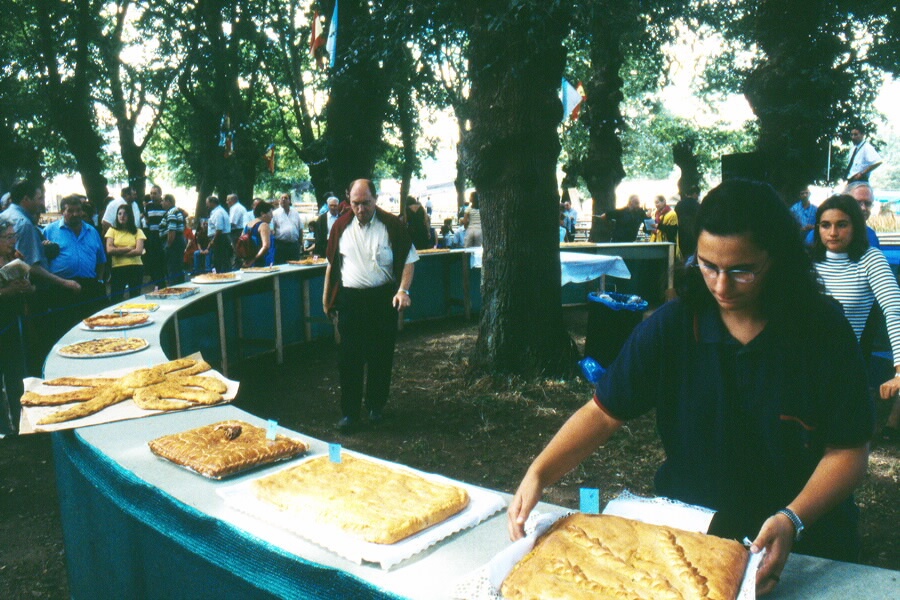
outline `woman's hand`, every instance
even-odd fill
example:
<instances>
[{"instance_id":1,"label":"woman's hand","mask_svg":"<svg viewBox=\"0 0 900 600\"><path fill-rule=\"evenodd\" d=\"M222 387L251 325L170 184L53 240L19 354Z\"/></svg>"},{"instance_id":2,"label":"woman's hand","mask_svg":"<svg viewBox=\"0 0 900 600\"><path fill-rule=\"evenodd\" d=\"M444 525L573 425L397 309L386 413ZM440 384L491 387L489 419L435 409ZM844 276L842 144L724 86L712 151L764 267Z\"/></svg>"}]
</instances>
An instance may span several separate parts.
<instances>
[{"instance_id":1,"label":"woman's hand","mask_svg":"<svg viewBox=\"0 0 900 600\"><path fill-rule=\"evenodd\" d=\"M880 396L883 400L887 400L900 394L900 377L896 377L896 376L881 384L880 389Z\"/></svg>"},{"instance_id":2,"label":"woman's hand","mask_svg":"<svg viewBox=\"0 0 900 600\"><path fill-rule=\"evenodd\" d=\"M529 471L523 479L518 488L508 508L507 514L508 518L508 528L510 539L515 541L525 536L524 524L535 505L541 500L543 489L536 477Z\"/></svg>"},{"instance_id":3,"label":"woman's hand","mask_svg":"<svg viewBox=\"0 0 900 600\"><path fill-rule=\"evenodd\" d=\"M770 593L778 583L794 541L796 534L793 524L787 516L779 513L772 516L765 521L757 537L751 545L751 552L757 553L766 548L766 554L757 572L756 583L757 595L761 596Z\"/></svg>"}]
</instances>

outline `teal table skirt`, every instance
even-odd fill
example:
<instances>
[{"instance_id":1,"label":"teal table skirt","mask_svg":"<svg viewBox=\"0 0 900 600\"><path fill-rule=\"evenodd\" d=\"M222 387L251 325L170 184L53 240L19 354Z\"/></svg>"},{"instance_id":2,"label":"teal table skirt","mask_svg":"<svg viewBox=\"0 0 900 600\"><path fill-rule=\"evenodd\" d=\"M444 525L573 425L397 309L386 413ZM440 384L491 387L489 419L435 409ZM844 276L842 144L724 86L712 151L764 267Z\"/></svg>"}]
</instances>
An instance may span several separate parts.
<instances>
[{"instance_id":1,"label":"teal table skirt","mask_svg":"<svg viewBox=\"0 0 900 600\"><path fill-rule=\"evenodd\" d=\"M395 599L399 597L376 588L347 573L300 559L184 504L142 481L82 440L76 431L52 433L71 598L88 600L136 598L235 599L277 598L318 599Z\"/></svg>"}]
</instances>

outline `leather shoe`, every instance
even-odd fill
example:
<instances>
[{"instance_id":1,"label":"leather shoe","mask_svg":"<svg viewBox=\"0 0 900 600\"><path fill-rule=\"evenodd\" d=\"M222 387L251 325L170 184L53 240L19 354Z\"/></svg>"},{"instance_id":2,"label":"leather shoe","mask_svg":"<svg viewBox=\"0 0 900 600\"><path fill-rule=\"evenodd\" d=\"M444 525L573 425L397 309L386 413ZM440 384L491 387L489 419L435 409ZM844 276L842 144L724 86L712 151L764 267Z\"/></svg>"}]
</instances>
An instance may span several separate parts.
<instances>
[{"instance_id":1,"label":"leather shoe","mask_svg":"<svg viewBox=\"0 0 900 600\"><path fill-rule=\"evenodd\" d=\"M337 423L336 427L339 432L346 433L352 433L358 429L358 424L357 419L349 416L345 416Z\"/></svg>"}]
</instances>

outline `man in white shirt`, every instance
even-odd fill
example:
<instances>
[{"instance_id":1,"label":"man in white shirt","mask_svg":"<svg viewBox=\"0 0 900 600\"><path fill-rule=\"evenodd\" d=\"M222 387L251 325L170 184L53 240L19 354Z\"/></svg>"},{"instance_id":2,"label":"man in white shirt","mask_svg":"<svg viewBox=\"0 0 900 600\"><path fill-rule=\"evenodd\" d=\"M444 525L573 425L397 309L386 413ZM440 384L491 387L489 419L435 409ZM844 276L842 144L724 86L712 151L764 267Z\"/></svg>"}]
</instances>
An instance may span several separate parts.
<instances>
[{"instance_id":1,"label":"man in white shirt","mask_svg":"<svg viewBox=\"0 0 900 600\"><path fill-rule=\"evenodd\" d=\"M361 179L352 183L348 193L351 209L339 217L333 227L327 248L328 265L326 269L322 308L329 317L336 317L340 338L338 361L340 377L342 418L337 425L340 431L351 432L359 428L364 389L370 424L378 424L382 419L382 411L389 394L393 357L397 331L397 313L411 305L409 290L418 256L404 224L396 217L376 207L377 195L371 180Z\"/></svg>"},{"instance_id":2,"label":"man in white shirt","mask_svg":"<svg viewBox=\"0 0 900 600\"><path fill-rule=\"evenodd\" d=\"M226 204L228 208L229 218L231 229L229 236L235 255L235 261L234 268L238 270L242 265L243 260L236 256L236 244L244 229L245 225L253 219L252 212L247 211L239 199L237 194L231 193L226 198Z\"/></svg>"},{"instance_id":3,"label":"man in white shirt","mask_svg":"<svg viewBox=\"0 0 900 600\"><path fill-rule=\"evenodd\" d=\"M212 252L212 262L214 270L219 273L227 272L232 270L232 248L230 236L231 227L228 212L220 205L220 201L217 196L211 195L206 199L206 205L210 212L207 224L207 231L209 242L206 248L201 249L201 254L207 254Z\"/></svg>"},{"instance_id":4,"label":"man in white shirt","mask_svg":"<svg viewBox=\"0 0 900 600\"><path fill-rule=\"evenodd\" d=\"M300 260L300 241L303 230L303 222L298 212L292 209L291 197L287 192L280 196L280 206L273 213L272 225L274 229L275 245L275 264L282 264L290 260Z\"/></svg>"},{"instance_id":5,"label":"man in white shirt","mask_svg":"<svg viewBox=\"0 0 900 600\"><path fill-rule=\"evenodd\" d=\"M882 158L871 144L865 137L865 130L861 127L856 127L851 130L851 139L854 145L854 148L850 156L846 176L847 182L852 182L859 181L868 182L869 178L871 172L882 164Z\"/></svg>"},{"instance_id":6,"label":"man in white shirt","mask_svg":"<svg viewBox=\"0 0 900 600\"><path fill-rule=\"evenodd\" d=\"M141 227L142 220L142 216L140 208L136 203L137 195L136 191L130 187L126 187L121 189L121 198L112 200L107 205L104 212L101 223L101 237L105 237L107 230L115 223L116 215L119 206L126 204L131 205L135 220L136 227Z\"/></svg>"},{"instance_id":7,"label":"man in white shirt","mask_svg":"<svg viewBox=\"0 0 900 600\"><path fill-rule=\"evenodd\" d=\"M340 215L338 198L334 196L329 196L326 202L327 212L318 217L315 224L315 247L314 254L322 257L326 256L327 242L334 224Z\"/></svg>"}]
</instances>

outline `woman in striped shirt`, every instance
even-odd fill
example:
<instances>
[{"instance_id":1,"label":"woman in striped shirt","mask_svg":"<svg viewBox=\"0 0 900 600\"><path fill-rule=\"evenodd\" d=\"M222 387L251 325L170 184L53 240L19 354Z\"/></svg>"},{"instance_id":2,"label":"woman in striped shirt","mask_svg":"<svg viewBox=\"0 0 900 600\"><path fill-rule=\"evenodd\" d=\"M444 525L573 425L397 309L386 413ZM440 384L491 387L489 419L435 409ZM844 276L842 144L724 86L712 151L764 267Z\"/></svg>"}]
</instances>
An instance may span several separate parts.
<instances>
[{"instance_id":1,"label":"woman in striped shirt","mask_svg":"<svg viewBox=\"0 0 900 600\"><path fill-rule=\"evenodd\" d=\"M882 251L869 246L865 232L865 221L856 200L848 195L838 195L825 200L817 210L814 242L812 253L815 266L828 294L840 302L858 340L861 336L871 309L876 301L884 314L891 346L896 375L880 386L880 396L885 400L895 397L900 391L900 287ZM900 397L895 402L882 436L896 441L900 416Z\"/></svg>"}]
</instances>

